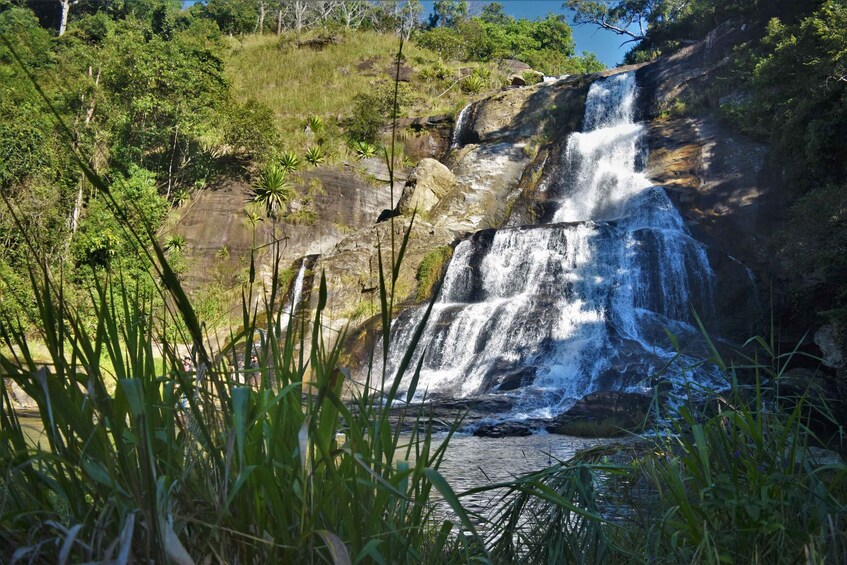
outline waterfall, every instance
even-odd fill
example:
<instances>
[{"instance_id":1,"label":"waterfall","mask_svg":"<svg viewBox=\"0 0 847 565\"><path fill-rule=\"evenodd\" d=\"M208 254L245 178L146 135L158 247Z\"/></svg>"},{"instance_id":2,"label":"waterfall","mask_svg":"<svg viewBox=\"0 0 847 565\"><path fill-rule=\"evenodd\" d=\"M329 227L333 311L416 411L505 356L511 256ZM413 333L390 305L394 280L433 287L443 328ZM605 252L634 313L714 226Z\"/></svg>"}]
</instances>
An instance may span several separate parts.
<instances>
[{"instance_id":1,"label":"waterfall","mask_svg":"<svg viewBox=\"0 0 847 565\"><path fill-rule=\"evenodd\" d=\"M665 330L686 338L695 335L692 307L704 319L712 315L712 274L703 245L691 238L677 210L661 187L653 186L641 171L644 161L643 126L633 121L637 90L633 73L626 73L595 81L588 92L583 130L566 138L557 177L543 187L558 205L550 224L480 231L457 246L412 364L423 361L418 392L455 397L503 394L514 400L515 417L547 417L563 410L588 393L600 390L639 389L650 385L647 380L676 356ZM389 371L395 371L423 314L423 307L402 314L392 327L393 344L389 354ZM702 382L717 382L714 373L704 369L696 376Z\"/></svg>"},{"instance_id":2,"label":"waterfall","mask_svg":"<svg viewBox=\"0 0 847 565\"><path fill-rule=\"evenodd\" d=\"M288 329L289 324L291 320L297 312L301 302L302 298L307 265L310 261L310 256L304 256L301 260L298 272L280 309L280 314L278 318L278 329L279 335ZM314 263L314 259L311 259L311 263Z\"/></svg>"},{"instance_id":3,"label":"waterfall","mask_svg":"<svg viewBox=\"0 0 847 565\"><path fill-rule=\"evenodd\" d=\"M468 118L472 113L473 102L466 105L459 113L456 118L452 135L450 149L458 149L463 145L462 141L464 130L467 126Z\"/></svg>"}]
</instances>

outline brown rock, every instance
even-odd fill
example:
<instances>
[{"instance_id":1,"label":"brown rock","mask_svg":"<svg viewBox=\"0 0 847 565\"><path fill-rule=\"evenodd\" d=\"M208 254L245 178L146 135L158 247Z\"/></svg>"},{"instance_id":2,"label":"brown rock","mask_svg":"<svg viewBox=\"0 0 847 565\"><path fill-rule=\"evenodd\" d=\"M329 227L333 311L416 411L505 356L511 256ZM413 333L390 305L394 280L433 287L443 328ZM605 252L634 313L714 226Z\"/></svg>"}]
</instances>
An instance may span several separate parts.
<instances>
[{"instance_id":1,"label":"brown rock","mask_svg":"<svg viewBox=\"0 0 847 565\"><path fill-rule=\"evenodd\" d=\"M398 209L404 214L410 214L416 209L418 213L426 215L446 196L452 191L456 183L456 178L448 168L434 159L426 158L421 160L408 180L398 203Z\"/></svg>"}]
</instances>

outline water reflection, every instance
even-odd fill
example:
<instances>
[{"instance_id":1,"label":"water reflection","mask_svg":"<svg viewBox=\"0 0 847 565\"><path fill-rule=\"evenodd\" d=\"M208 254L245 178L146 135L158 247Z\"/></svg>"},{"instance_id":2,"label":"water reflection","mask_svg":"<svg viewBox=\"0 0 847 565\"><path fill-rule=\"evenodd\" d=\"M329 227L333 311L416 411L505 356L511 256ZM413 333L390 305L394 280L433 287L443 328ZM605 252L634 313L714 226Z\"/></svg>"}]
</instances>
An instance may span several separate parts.
<instances>
[{"instance_id":1,"label":"water reflection","mask_svg":"<svg viewBox=\"0 0 847 565\"><path fill-rule=\"evenodd\" d=\"M509 480L571 458L579 451L600 445L609 444L616 440L601 438L581 438L559 435L538 434L522 437L488 438L469 435L453 435L439 470L454 490L460 494L468 489ZM502 491L489 491L461 497L462 503L466 510L485 516L491 516L502 496ZM437 443L444 438L436 436L433 443ZM444 515L450 514L444 510Z\"/></svg>"}]
</instances>

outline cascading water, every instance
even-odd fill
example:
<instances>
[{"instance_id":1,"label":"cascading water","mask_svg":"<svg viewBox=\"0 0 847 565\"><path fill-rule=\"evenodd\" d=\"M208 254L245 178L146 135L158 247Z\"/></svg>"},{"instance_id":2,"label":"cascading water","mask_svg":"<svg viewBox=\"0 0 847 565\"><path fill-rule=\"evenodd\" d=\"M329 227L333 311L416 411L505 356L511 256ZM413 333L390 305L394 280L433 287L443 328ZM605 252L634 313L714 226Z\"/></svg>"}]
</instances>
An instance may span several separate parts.
<instances>
[{"instance_id":1,"label":"cascading water","mask_svg":"<svg viewBox=\"0 0 847 565\"><path fill-rule=\"evenodd\" d=\"M594 82L588 94L582 132L568 137L558 175L543 187L559 204L549 224L483 231L458 244L444 279L442 291L424 331L412 367L423 357L418 391L458 398L501 392L516 401L514 417L546 417L562 411L584 395L599 390L639 388L675 355L665 329L683 337L694 335L691 308L707 319L712 314L711 272L704 247L689 236L681 218L662 188L654 186L640 171L644 158L642 147L643 126L633 121L636 93L635 76L629 72ZM395 322L388 369L395 371L425 310L421 308L406 313ZM702 368L696 377L702 382L716 377Z\"/></svg>"},{"instance_id":2,"label":"cascading water","mask_svg":"<svg viewBox=\"0 0 847 565\"><path fill-rule=\"evenodd\" d=\"M302 301L307 269L315 263L318 256L314 255L302 257L300 262L300 266L288 293L280 309L280 314L278 318L278 332L281 333L287 330L290 321L297 313Z\"/></svg>"},{"instance_id":3,"label":"cascading water","mask_svg":"<svg viewBox=\"0 0 847 565\"><path fill-rule=\"evenodd\" d=\"M456 118L451 140L451 149L456 149L461 147L462 143L462 139L469 115L472 114L473 103L468 103L459 113Z\"/></svg>"}]
</instances>

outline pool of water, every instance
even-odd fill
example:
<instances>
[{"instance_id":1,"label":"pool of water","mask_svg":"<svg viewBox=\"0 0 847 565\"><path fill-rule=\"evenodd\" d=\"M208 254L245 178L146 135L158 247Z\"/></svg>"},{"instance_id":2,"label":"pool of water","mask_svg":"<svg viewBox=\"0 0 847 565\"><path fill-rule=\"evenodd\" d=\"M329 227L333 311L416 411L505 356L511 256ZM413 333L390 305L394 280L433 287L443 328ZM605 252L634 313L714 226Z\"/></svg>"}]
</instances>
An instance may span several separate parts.
<instances>
[{"instance_id":1,"label":"pool of water","mask_svg":"<svg viewBox=\"0 0 847 565\"><path fill-rule=\"evenodd\" d=\"M458 495L466 510L485 516L491 516L502 499L503 491L490 491L461 496L463 492L476 487L507 481L571 458L579 451L600 445L608 444L618 440L595 438L590 439L548 434L538 434L522 437L487 438L458 433L451 438L439 471ZM434 444L444 437L434 436ZM445 510L445 515L452 514Z\"/></svg>"}]
</instances>

